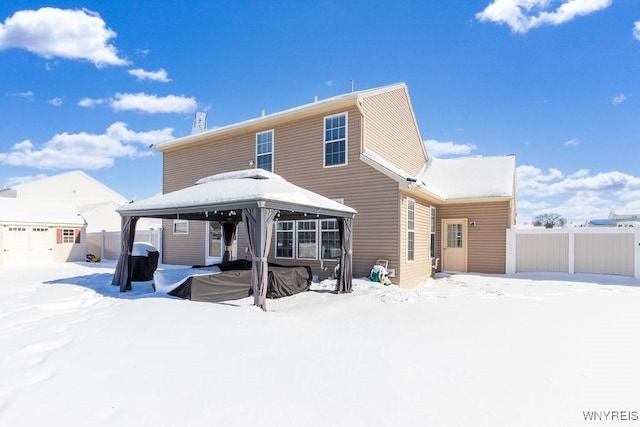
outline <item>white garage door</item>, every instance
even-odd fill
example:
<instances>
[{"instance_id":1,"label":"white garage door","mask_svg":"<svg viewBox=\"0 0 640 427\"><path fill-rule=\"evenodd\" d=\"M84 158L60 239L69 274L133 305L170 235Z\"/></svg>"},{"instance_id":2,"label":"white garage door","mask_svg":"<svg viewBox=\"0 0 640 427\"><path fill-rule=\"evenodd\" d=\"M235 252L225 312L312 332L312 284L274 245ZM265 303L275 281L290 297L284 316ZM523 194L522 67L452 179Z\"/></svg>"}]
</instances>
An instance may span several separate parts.
<instances>
[{"instance_id":1,"label":"white garage door","mask_svg":"<svg viewBox=\"0 0 640 427\"><path fill-rule=\"evenodd\" d=\"M48 262L53 260L53 244L52 229L48 227L5 226L3 229L3 263L6 265Z\"/></svg>"}]
</instances>

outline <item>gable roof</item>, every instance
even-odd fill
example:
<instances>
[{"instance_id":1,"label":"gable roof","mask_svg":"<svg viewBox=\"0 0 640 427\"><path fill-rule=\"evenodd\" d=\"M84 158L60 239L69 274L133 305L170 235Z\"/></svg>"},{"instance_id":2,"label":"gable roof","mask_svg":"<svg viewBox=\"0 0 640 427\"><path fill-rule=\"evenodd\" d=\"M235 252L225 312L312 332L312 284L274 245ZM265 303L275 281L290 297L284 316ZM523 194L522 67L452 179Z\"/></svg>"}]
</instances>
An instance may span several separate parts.
<instances>
[{"instance_id":1,"label":"gable roof","mask_svg":"<svg viewBox=\"0 0 640 427\"><path fill-rule=\"evenodd\" d=\"M99 181L80 170L75 170L16 185L2 191L12 190L15 191L18 198L25 198L24 194L38 192L38 199L43 200L52 200L75 204L79 206L94 203L112 201L118 204L122 204L128 202L126 198Z\"/></svg>"},{"instance_id":2,"label":"gable roof","mask_svg":"<svg viewBox=\"0 0 640 427\"><path fill-rule=\"evenodd\" d=\"M15 223L20 224L31 223L61 225L85 226L86 222L76 208L71 204L55 202L47 202L35 200L0 197L0 221L8 223Z\"/></svg>"},{"instance_id":3,"label":"gable roof","mask_svg":"<svg viewBox=\"0 0 640 427\"><path fill-rule=\"evenodd\" d=\"M488 157L478 156L446 159L430 158L422 172L416 177L418 186L446 200L514 197L515 169L515 155L495 156Z\"/></svg>"},{"instance_id":4,"label":"gable roof","mask_svg":"<svg viewBox=\"0 0 640 427\"><path fill-rule=\"evenodd\" d=\"M242 171L224 173L200 179L193 186L122 206L116 210L123 216L155 217L195 219L213 219L221 211L228 211L254 207L262 207L280 210L282 219L293 213L297 215L309 214L318 216L339 217L353 217L357 212L352 208L290 183L280 176L261 169L251 169Z\"/></svg>"},{"instance_id":5,"label":"gable roof","mask_svg":"<svg viewBox=\"0 0 640 427\"><path fill-rule=\"evenodd\" d=\"M361 99L402 88L406 89L406 83L397 83L391 85L344 94L322 100L319 100L306 104L260 117L255 118L208 130L203 132L182 137L159 144L156 147L159 151L164 152L195 143L200 142L212 137L220 137L240 130L247 131L252 128L261 129L272 127L278 122L296 119L337 109L351 106L355 106L359 107Z\"/></svg>"}]
</instances>

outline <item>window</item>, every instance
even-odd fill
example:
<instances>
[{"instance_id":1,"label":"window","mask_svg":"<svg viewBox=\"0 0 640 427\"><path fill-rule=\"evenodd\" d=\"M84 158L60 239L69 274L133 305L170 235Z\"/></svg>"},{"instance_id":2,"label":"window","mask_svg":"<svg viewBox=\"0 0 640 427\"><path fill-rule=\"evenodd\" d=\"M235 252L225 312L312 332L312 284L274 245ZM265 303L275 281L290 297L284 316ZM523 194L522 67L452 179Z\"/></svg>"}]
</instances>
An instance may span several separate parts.
<instances>
[{"instance_id":1,"label":"window","mask_svg":"<svg viewBox=\"0 0 640 427\"><path fill-rule=\"evenodd\" d=\"M435 248L436 228L436 208L434 207L430 207L430 258L435 258Z\"/></svg>"},{"instance_id":2,"label":"window","mask_svg":"<svg viewBox=\"0 0 640 427\"><path fill-rule=\"evenodd\" d=\"M325 117L324 128L324 166L326 167L343 165L347 164L347 112L333 116Z\"/></svg>"},{"instance_id":3,"label":"window","mask_svg":"<svg viewBox=\"0 0 640 427\"><path fill-rule=\"evenodd\" d=\"M274 131L272 130L262 132L256 134L256 164L257 168L261 168L271 172L273 172L273 149Z\"/></svg>"},{"instance_id":4,"label":"window","mask_svg":"<svg viewBox=\"0 0 640 427\"><path fill-rule=\"evenodd\" d=\"M415 257L415 201L412 199L407 199L407 225L406 223L407 231L407 261L414 261Z\"/></svg>"},{"instance_id":5,"label":"window","mask_svg":"<svg viewBox=\"0 0 640 427\"><path fill-rule=\"evenodd\" d=\"M186 220L174 220L173 225L173 234L188 234L189 232L189 222Z\"/></svg>"},{"instance_id":6,"label":"window","mask_svg":"<svg viewBox=\"0 0 640 427\"><path fill-rule=\"evenodd\" d=\"M77 243L81 243L80 236L80 229L57 229L56 244L72 243L70 244Z\"/></svg>"},{"instance_id":7,"label":"window","mask_svg":"<svg viewBox=\"0 0 640 427\"><path fill-rule=\"evenodd\" d=\"M462 224L449 224L447 227L447 248L463 248L462 229Z\"/></svg>"},{"instance_id":8,"label":"window","mask_svg":"<svg viewBox=\"0 0 640 427\"><path fill-rule=\"evenodd\" d=\"M330 219L326 220L321 220L321 259L336 259L340 257L341 253L341 247L338 227L338 223L336 219Z\"/></svg>"},{"instance_id":9,"label":"window","mask_svg":"<svg viewBox=\"0 0 640 427\"><path fill-rule=\"evenodd\" d=\"M317 221L313 220L302 220L297 222L297 258L304 259L317 259Z\"/></svg>"},{"instance_id":10,"label":"window","mask_svg":"<svg viewBox=\"0 0 640 427\"><path fill-rule=\"evenodd\" d=\"M209 224L209 252L208 256L216 258L222 258L222 228L220 223L216 221L210 221Z\"/></svg>"},{"instance_id":11,"label":"window","mask_svg":"<svg viewBox=\"0 0 640 427\"><path fill-rule=\"evenodd\" d=\"M276 224L276 258L293 258L294 240L294 221L278 221Z\"/></svg>"}]
</instances>

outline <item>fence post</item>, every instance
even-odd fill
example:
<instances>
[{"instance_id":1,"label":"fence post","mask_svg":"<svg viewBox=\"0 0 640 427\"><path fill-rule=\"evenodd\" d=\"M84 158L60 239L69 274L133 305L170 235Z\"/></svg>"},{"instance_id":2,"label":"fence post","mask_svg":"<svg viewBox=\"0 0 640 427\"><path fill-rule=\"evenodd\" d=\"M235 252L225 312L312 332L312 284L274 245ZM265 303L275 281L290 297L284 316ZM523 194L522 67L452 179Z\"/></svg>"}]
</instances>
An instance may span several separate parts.
<instances>
[{"instance_id":1,"label":"fence post","mask_svg":"<svg viewBox=\"0 0 640 427\"><path fill-rule=\"evenodd\" d=\"M575 229L569 227L568 232L568 265L568 274L575 274Z\"/></svg>"},{"instance_id":2,"label":"fence post","mask_svg":"<svg viewBox=\"0 0 640 427\"><path fill-rule=\"evenodd\" d=\"M106 230L101 230L101 246L100 259L103 260L104 260L105 253L106 235Z\"/></svg>"},{"instance_id":3,"label":"fence post","mask_svg":"<svg viewBox=\"0 0 640 427\"><path fill-rule=\"evenodd\" d=\"M633 227L634 241L634 247L633 251L634 257L634 278L640 278L640 229Z\"/></svg>"},{"instance_id":4,"label":"fence post","mask_svg":"<svg viewBox=\"0 0 640 427\"><path fill-rule=\"evenodd\" d=\"M506 261L505 270L506 274L516 274L516 264L517 256L516 252L517 244L517 232L513 229L510 228L506 230Z\"/></svg>"}]
</instances>

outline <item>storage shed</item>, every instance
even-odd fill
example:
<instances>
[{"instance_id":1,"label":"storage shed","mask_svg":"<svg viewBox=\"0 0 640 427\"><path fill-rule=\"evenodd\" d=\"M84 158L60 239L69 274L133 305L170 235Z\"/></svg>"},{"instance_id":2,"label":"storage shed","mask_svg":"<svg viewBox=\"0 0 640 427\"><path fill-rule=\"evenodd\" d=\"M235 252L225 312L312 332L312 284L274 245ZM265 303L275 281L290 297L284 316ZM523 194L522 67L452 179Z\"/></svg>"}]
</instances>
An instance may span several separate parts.
<instances>
[{"instance_id":1,"label":"storage shed","mask_svg":"<svg viewBox=\"0 0 640 427\"><path fill-rule=\"evenodd\" d=\"M84 261L86 256L86 221L74 206L70 204L0 197L0 265L29 264L37 264L50 262Z\"/></svg>"}]
</instances>

